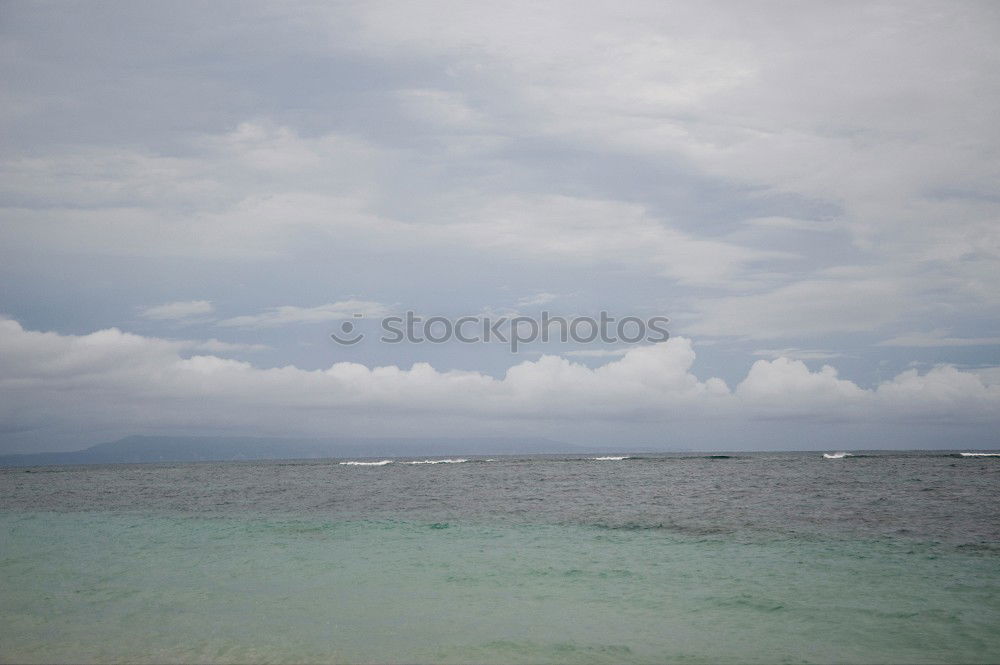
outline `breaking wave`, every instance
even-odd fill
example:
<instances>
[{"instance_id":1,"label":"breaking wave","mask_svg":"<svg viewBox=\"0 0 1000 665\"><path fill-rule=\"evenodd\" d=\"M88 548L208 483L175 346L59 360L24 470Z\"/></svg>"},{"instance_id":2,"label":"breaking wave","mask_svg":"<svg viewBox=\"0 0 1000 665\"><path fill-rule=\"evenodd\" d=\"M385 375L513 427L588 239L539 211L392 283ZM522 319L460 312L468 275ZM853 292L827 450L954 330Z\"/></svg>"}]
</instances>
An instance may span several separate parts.
<instances>
[{"instance_id":1,"label":"breaking wave","mask_svg":"<svg viewBox=\"0 0 1000 665\"><path fill-rule=\"evenodd\" d=\"M347 461L339 462L340 465L359 466L382 466L387 465L393 463L393 460L382 460L380 461Z\"/></svg>"},{"instance_id":2,"label":"breaking wave","mask_svg":"<svg viewBox=\"0 0 1000 665\"><path fill-rule=\"evenodd\" d=\"M620 461L632 458L626 455L624 456L601 456L588 458L589 460L596 461Z\"/></svg>"},{"instance_id":3,"label":"breaking wave","mask_svg":"<svg viewBox=\"0 0 1000 665\"><path fill-rule=\"evenodd\" d=\"M425 464L449 464L466 462L469 460L462 458L457 458L455 459L446 459L430 460L430 459L410 461L406 462L406 464L416 465Z\"/></svg>"},{"instance_id":4,"label":"breaking wave","mask_svg":"<svg viewBox=\"0 0 1000 665\"><path fill-rule=\"evenodd\" d=\"M847 457L853 457L852 453L842 452L836 452L834 453L824 453L823 456L826 459L841 459Z\"/></svg>"}]
</instances>

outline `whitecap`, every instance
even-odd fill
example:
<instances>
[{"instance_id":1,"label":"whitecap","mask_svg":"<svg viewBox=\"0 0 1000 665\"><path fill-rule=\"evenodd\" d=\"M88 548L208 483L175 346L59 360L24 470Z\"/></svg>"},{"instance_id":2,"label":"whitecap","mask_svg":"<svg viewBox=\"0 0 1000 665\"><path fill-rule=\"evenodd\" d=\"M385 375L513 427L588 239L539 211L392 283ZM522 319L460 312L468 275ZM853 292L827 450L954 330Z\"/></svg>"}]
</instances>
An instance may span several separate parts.
<instances>
[{"instance_id":1,"label":"whitecap","mask_svg":"<svg viewBox=\"0 0 1000 665\"><path fill-rule=\"evenodd\" d=\"M626 459L630 459L630 456L600 456L596 457L588 458L589 460L598 461L621 461Z\"/></svg>"},{"instance_id":2,"label":"whitecap","mask_svg":"<svg viewBox=\"0 0 1000 665\"><path fill-rule=\"evenodd\" d=\"M963 457L1000 457L1000 453L984 453L966 452L962 452L959 454Z\"/></svg>"},{"instance_id":3,"label":"whitecap","mask_svg":"<svg viewBox=\"0 0 1000 665\"><path fill-rule=\"evenodd\" d=\"M349 461L339 462L340 465L363 466L382 466L390 464L394 461L392 460L383 460L379 461L375 461L371 462L363 461Z\"/></svg>"},{"instance_id":4,"label":"whitecap","mask_svg":"<svg viewBox=\"0 0 1000 665\"><path fill-rule=\"evenodd\" d=\"M462 458L458 458L454 459L426 460L410 461L405 463L413 465L422 464L437 464L446 463L444 464L463 463L469 460Z\"/></svg>"},{"instance_id":5,"label":"whitecap","mask_svg":"<svg viewBox=\"0 0 1000 665\"><path fill-rule=\"evenodd\" d=\"M829 453L824 453L823 456L826 459L840 459L853 456L851 453L843 452L836 452L831 454Z\"/></svg>"}]
</instances>

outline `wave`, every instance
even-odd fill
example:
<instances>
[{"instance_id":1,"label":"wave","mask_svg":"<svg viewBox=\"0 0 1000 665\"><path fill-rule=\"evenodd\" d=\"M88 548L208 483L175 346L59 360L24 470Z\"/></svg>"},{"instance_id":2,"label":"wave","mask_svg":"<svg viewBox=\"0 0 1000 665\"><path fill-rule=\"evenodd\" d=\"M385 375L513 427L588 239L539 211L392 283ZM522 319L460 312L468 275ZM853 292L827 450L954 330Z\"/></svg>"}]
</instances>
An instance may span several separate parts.
<instances>
[{"instance_id":1,"label":"wave","mask_svg":"<svg viewBox=\"0 0 1000 665\"><path fill-rule=\"evenodd\" d=\"M387 465L393 463L393 460L382 460L380 461L349 461L339 462L340 465L361 466L382 466Z\"/></svg>"},{"instance_id":2,"label":"wave","mask_svg":"<svg viewBox=\"0 0 1000 665\"><path fill-rule=\"evenodd\" d=\"M962 452L958 454L962 457L1000 457L1000 453L988 453L966 452Z\"/></svg>"},{"instance_id":3,"label":"wave","mask_svg":"<svg viewBox=\"0 0 1000 665\"><path fill-rule=\"evenodd\" d=\"M407 464L415 465L424 464L443 464L461 463L469 461L463 458L457 458L455 459L421 460L404 462Z\"/></svg>"},{"instance_id":4,"label":"wave","mask_svg":"<svg viewBox=\"0 0 1000 665\"><path fill-rule=\"evenodd\" d=\"M626 454L625 456L601 456L588 458L588 460L597 461L620 461L632 458Z\"/></svg>"},{"instance_id":5,"label":"wave","mask_svg":"<svg viewBox=\"0 0 1000 665\"><path fill-rule=\"evenodd\" d=\"M841 459L847 457L853 457L852 453L842 452L836 452L834 453L824 453L823 456L826 459Z\"/></svg>"}]
</instances>

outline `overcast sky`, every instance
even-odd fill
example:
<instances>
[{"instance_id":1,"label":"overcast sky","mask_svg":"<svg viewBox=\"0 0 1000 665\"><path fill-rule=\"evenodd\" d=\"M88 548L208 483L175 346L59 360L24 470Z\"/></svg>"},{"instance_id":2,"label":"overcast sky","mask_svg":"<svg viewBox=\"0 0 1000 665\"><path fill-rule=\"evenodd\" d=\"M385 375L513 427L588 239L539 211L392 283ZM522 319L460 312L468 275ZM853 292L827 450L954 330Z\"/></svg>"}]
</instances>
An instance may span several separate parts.
<instances>
[{"instance_id":1,"label":"overcast sky","mask_svg":"<svg viewBox=\"0 0 1000 665\"><path fill-rule=\"evenodd\" d=\"M707 448L997 447L1000 416L1000 6L996 2L585 3L2 3L0 12L0 453L72 449L134 433L383 436L530 434L590 443ZM514 354L503 344L385 344L377 341L379 317L411 310L425 316L540 314L670 317L670 342L652 345L530 343ZM368 337L354 346L339 346L329 337L347 319Z\"/></svg>"}]
</instances>

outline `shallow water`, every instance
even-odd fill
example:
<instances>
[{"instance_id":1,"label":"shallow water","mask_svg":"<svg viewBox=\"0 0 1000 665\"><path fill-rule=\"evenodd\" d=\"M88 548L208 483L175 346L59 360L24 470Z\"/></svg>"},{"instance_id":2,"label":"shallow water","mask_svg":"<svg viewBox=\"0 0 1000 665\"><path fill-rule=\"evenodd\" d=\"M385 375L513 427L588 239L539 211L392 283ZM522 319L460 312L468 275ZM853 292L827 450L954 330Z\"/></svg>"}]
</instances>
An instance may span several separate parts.
<instances>
[{"instance_id":1,"label":"shallow water","mask_svg":"<svg viewBox=\"0 0 1000 665\"><path fill-rule=\"evenodd\" d=\"M1000 459L923 454L862 456L828 460L813 453L719 457L649 456L628 459L508 458L439 464L342 465L335 461L146 465L3 470L0 474L0 657L7 661L566 662L993 662L1000 660Z\"/></svg>"}]
</instances>

